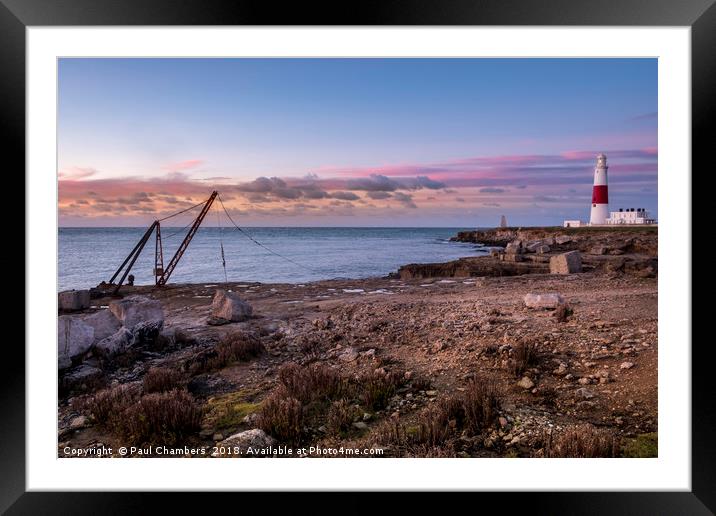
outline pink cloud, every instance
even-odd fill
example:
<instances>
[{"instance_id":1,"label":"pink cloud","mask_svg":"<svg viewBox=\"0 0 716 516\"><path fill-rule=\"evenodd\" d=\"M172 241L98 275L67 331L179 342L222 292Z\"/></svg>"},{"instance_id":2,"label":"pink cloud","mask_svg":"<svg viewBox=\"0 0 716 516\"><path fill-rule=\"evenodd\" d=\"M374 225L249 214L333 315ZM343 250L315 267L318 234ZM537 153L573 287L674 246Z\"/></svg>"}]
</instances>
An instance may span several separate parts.
<instances>
[{"instance_id":1,"label":"pink cloud","mask_svg":"<svg viewBox=\"0 0 716 516\"><path fill-rule=\"evenodd\" d=\"M84 167L68 167L58 172L58 177L67 180L77 180L89 177L94 175L98 172L94 168Z\"/></svg>"},{"instance_id":2,"label":"pink cloud","mask_svg":"<svg viewBox=\"0 0 716 516\"><path fill-rule=\"evenodd\" d=\"M162 167L163 169L176 172L177 171L181 171L193 169L203 165L206 161L199 159L193 159L167 164Z\"/></svg>"}]
</instances>

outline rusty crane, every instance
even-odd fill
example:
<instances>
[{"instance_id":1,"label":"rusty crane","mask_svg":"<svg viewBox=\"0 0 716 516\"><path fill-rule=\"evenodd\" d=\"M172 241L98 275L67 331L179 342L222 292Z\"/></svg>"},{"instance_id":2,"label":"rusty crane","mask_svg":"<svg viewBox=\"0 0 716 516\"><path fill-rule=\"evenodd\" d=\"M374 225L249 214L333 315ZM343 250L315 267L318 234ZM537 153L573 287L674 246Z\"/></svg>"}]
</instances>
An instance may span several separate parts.
<instances>
[{"instance_id":1,"label":"rusty crane","mask_svg":"<svg viewBox=\"0 0 716 516\"><path fill-rule=\"evenodd\" d=\"M117 295L137 259L154 232L155 234L155 262L154 269L155 285L162 286L166 284L177 265L216 199L218 192L214 190L209 198L201 203L153 222L111 278L108 283L104 282L97 287L103 290L107 288L112 289L112 294ZM164 263L161 230L161 222L200 206L202 206L201 211L193 221L187 233L169 263L164 268ZM119 277L119 281L115 285L115 280Z\"/></svg>"}]
</instances>

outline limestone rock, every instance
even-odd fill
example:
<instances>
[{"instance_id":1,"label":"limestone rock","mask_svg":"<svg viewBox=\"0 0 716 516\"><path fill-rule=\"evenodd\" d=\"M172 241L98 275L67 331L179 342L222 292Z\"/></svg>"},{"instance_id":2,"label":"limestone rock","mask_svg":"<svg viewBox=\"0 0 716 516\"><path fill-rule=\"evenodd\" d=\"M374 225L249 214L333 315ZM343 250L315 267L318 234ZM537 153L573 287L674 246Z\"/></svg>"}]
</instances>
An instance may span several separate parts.
<instances>
[{"instance_id":1,"label":"limestone rock","mask_svg":"<svg viewBox=\"0 0 716 516\"><path fill-rule=\"evenodd\" d=\"M580 251L571 251L550 258L550 274L569 274L582 272L582 263Z\"/></svg>"},{"instance_id":2,"label":"limestone rock","mask_svg":"<svg viewBox=\"0 0 716 516\"><path fill-rule=\"evenodd\" d=\"M257 456L265 456L268 448L276 444L276 440L260 429L252 429L235 434L222 441L217 443L218 450L211 455L214 457L222 457L221 448L231 448L233 453L224 455L226 456L235 457L240 456L248 457ZM239 448L239 455L235 455L233 451L234 446Z\"/></svg>"},{"instance_id":3,"label":"limestone rock","mask_svg":"<svg viewBox=\"0 0 716 516\"><path fill-rule=\"evenodd\" d=\"M560 294L554 293L538 294L528 293L523 298L525 305L530 308L549 309L554 309L565 302L563 298Z\"/></svg>"},{"instance_id":4,"label":"limestone rock","mask_svg":"<svg viewBox=\"0 0 716 516\"><path fill-rule=\"evenodd\" d=\"M98 380L102 377L103 372L100 368L84 364L83 364L78 367L70 371L62 377L61 382L63 388L70 390L85 389L93 382Z\"/></svg>"},{"instance_id":5,"label":"limestone rock","mask_svg":"<svg viewBox=\"0 0 716 516\"><path fill-rule=\"evenodd\" d=\"M95 349L100 353L106 356L111 356L126 352L130 348L135 344L135 338L133 333L124 327L121 327L113 334L101 340L95 344Z\"/></svg>"},{"instance_id":6,"label":"limestone rock","mask_svg":"<svg viewBox=\"0 0 716 516\"><path fill-rule=\"evenodd\" d=\"M70 360L86 353L92 346L94 342L94 329L79 318L75 316L60 316L58 319L58 354L59 358L58 369L67 368Z\"/></svg>"},{"instance_id":7,"label":"limestone rock","mask_svg":"<svg viewBox=\"0 0 716 516\"><path fill-rule=\"evenodd\" d=\"M164 320L164 313L160 302L145 296L131 296L120 300L112 301L108 307L111 312L128 330L133 330L135 326L142 324L146 326L149 325L157 327L161 330Z\"/></svg>"},{"instance_id":8,"label":"limestone rock","mask_svg":"<svg viewBox=\"0 0 716 516\"><path fill-rule=\"evenodd\" d=\"M529 377L525 376L518 382L518 386L522 387L524 389L531 389L533 388L535 384L534 383Z\"/></svg>"},{"instance_id":9,"label":"limestone rock","mask_svg":"<svg viewBox=\"0 0 716 516\"><path fill-rule=\"evenodd\" d=\"M211 317L217 319L221 319L232 322L238 322L246 320L252 316L252 307L245 301L240 298L238 294L219 289L217 289L212 302Z\"/></svg>"},{"instance_id":10,"label":"limestone rock","mask_svg":"<svg viewBox=\"0 0 716 516\"><path fill-rule=\"evenodd\" d=\"M567 235L561 235L554 238L556 244L560 245L571 242L573 238Z\"/></svg>"},{"instance_id":11,"label":"limestone rock","mask_svg":"<svg viewBox=\"0 0 716 516\"><path fill-rule=\"evenodd\" d=\"M64 311L75 311L88 308L90 304L90 294L89 290L71 290L58 293L58 309Z\"/></svg>"},{"instance_id":12,"label":"limestone rock","mask_svg":"<svg viewBox=\"0 0 716 516\"><path fill-rule=\"evenodd\" d=\"M106 308L83 318L83 322L94 328L94 340L97 342L106 338L115 333L121 326L120 322L111 311Z\"/></svg>"},{"instance_id":13,"label":"limestone rock","mask_svg":"<svg viewBox=\"0 0 716 516\"><path fill-rule=\"evenodd\" d=\"M338 356L338 359L343 362L351 362L357 359L359 355L358 351L354 347L349 347Z\"/></svg>"},{"instance_id":14,"label":"limestone rock","mask_svg":"<svg viewBox=\"0 0 716 516\"><path fill-rule=\"evenodd\" d=\"M508 254L521 254L523 250L522 247L521 243L518 239L518 241L514 241L507 244L505 251Z\"/></svg>"}]
</instances>

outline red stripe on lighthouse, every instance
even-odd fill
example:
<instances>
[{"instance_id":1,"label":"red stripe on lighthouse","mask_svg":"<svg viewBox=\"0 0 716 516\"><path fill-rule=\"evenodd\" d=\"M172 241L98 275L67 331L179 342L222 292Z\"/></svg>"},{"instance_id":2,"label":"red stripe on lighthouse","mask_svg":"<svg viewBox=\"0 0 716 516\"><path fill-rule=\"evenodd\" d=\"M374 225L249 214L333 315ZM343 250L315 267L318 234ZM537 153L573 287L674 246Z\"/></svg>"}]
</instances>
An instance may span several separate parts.
<instances>
[{"instance_id":1,"label":"red stripe on lighthouse","mask_svg":"<svg viewBox=\"0 0 716 516\"><path fill-rule=\"evenodd\" d=\"M608 204L608 185L594 185L593 189L592 204Z\"/></svg>"}]
</instances>

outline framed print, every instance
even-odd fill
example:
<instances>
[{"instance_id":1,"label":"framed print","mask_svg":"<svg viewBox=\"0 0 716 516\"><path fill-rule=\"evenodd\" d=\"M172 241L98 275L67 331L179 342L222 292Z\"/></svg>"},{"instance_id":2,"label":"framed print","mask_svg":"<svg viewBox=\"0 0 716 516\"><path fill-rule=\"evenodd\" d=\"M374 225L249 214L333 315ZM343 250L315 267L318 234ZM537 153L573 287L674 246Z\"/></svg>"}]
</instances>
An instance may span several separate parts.
<instances>
[{"instance_id":1,"label":"framed print","mask_svg":"<svg viewBox=\"0 0 716 516\"><path fill-rule=\"evenodd\" d=\"M691 171L704 164L712 139L716 10L712 2L598 5L576 2L521 3L367 4L353 14L292 7L278 13L254 2L167 3L2 1L3 117L10 127L9 148L26 178L26 339L3 380L8 401L3 436L3 508L17 514L136 506L137 500L95 491L536 491L522 501L541 512L708 513L713 510L713 411L705 349L691 345Z\"/></svg>"}]
</instances>

